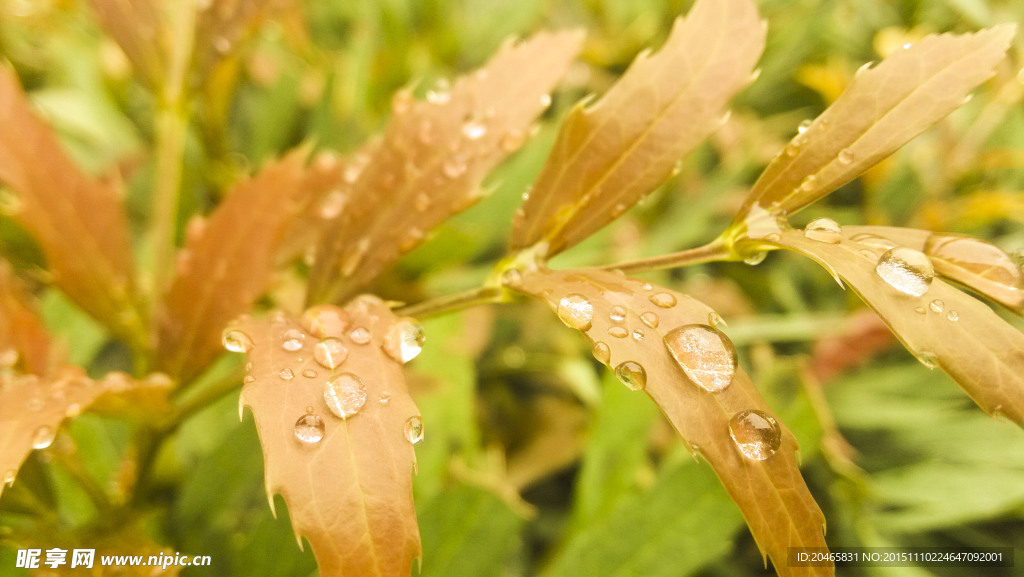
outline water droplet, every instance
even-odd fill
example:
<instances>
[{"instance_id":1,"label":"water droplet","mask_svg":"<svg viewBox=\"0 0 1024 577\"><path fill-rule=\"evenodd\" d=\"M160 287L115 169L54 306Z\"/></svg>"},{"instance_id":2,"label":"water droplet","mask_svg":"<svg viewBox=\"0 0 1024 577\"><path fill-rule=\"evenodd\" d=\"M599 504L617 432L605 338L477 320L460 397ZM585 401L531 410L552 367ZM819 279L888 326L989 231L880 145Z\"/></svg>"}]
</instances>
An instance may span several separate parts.
<instances>
[{"instance_id":1,"label":"water droplet","mask_svg":"<svg viewBox=\"0 0 1024 577\"><path fill-rule=\"evenodd\" d=\"M810 128L813 123L812 119L804 119L798 126L798 134L802 134Z\"/></svg>"},{"instance_id":2,"label":"water droplet","mask_svg":"<svg viewBox=\"0 0 1024 577\"><path fill-rule=\"evenodd\" d=\"M805 192L809 192L814 191L817 186L817 176L812 174L805 177L801 183L800 189Z\"/></svg>"},{"instance_id":3,"label":"water droplet","mask_svg":"<svg viewBox=\"0 0 1024 577\"><path fill-rule=\"evenodd\" d=\"M730 435L742 454L750 460L763 461L767 459L777 451L781 444L781 429L773 417L759 410L747 410L738 413L729 420L729 427Z\"/></svg>"},{"instance_id":4,"label":"water droplet","mask_svg":"<svg viewBox=\"0 0 1024 577\"><path fill-rule=\"evenodd\" d=\"M611 308L609 315L609 319L613 322L620 323L624 321L626 316L626 310L624 307L616 305Z\"/></svg>"},{"instance_id":5,"label":"water droplet","mask_svg":"<svg viewBox=\"0 0 1024 577\"><path fill-rule=\"evenodd\" d=\"M593 311L593 305L587 298L580 294L574 293L566 296L561 299L557 308L557 314L559 318L566 326L582 331L586 331L590 329L592 325Z\"/></svg>"},{"instance_id":6,"label":"water droplet","mask_svg":"<svg viewBox=\"0 0 1024 577\"><path fill-rule=\"evenodd\" d=\"M356 327L350 332L349 337L354 343L362 345L369 343L371 340L372 336L369 330L364 327Z\"/></svg>"},{"instance_id":7,"label":"water droplet","mask_svg":"<svg viewBox=\"0 0 1024 577\"><path fill-rule=\"evenodd\" d=\"M419 355L422 350L425 339L425 335L421 325L414 320L409 318L397 321L389 330L385 336L382 347L386 354L399 363L405 364Z\"/></svg>"},{"instance_id":8,"label":"water droplet","mask_svg":"<svg viewBox=\"0 0 1024 577\"><path fill-rule=\"evenodd\" d=\"M466 172L467 168L466 160L462 157L457 155L447 158L443 164L442 169L443 174L450 179L454 179L459 177Z\"/></svg>"},{"instance_id":9,"label":"water droplet","mask_svg":"<svg viewBox=\"0 0 1024 577\"><path fill-rule=\"evenodd\" d=\"M367 396L366 386L357 376L351 373L343 373L328 380L324 387L324 398L331 412L341 418L347 418L356 414L364 406Z\"/></svg>"},{"instance_id":10,"label":"water droplet","mask_svg":"<svg viewBox=\"0 0 1024 577\"><path fill-rule=\"evenodd\" d=\"M644 367L638 363L631 361L625 361L616 366L614 370L615 376L625 385L632 390L642 390L646 385L646 380L647 376Z\"/></svg>"},{"instance_id":11,"label":"water droplet","mask_svg":"<svg viewBox=\"0 0 1024 577\"><path fill-rule=\"evenodd\" d=\"M462 133L468 140L477 140L483 137L487 131L486 125L481 122L473 120L469 120L462 125Z\"/></svg>"},{"instance_id":12,"label":"water droplet","mask_svg":"<svg viewBox=\"0 0 1024 577\"><path fill-rule=\"evenodd\" d=\"M670 293L664 292L657 293L648 298L651 303L661 308L672 308L677 304L677 300L675 296Z\"/></svg>"},{"instance_id":13,"label":"water droplet","mask_svg":"<svg viewBox=\"0 0 1024 577\"><path fill-rule=\"evenodd\" d=\"M608 335L618 338L624 338L629 335L629 331L625 328L621 326L613 326L608 329Z\"/></svg>"},{"instance_id":14,"label":"water droplet","mask_svg":"<svg viewBox=\"0 0 1024 577\"><path fill-rule=\"evenodd\" d=\"M285 350L294 352L300 350L302 347L304 342L305 336L303 332L294 328L285 330L281 335L282 347Z\"/></svg>"},{"instance_id":15,"label":"water droplet","mask_svg":"<svg viewBox=\"0 0 1024 577\"><path fill-rule=\"evenodd\" d=\"M293 379L295 375L291 368L283 368L279 373L279 377L285 381L289 381Z\"/></svg>"},{"instance_id":16,"label":"water droplet","mask_svg":"<svg viewBox=\"0 0 1024 577\"><path fill-rule=\"evenodd\" d=\"M236 329L226 329L222 336L222 342L225 349L232 352L247 353L252 350L254 344L251 338L243 331Z\"/></svg>"},{"instance_id":17,"label":"water droplet","mask_svg":"<svg viewBox=\"0 0 1024 577\"><path fill-rule=\"evenodd\" d=\"M711 311L708 315L708 322L711 327L716 327L720 324L727 327L727 324L717 312Z\"/></svg>"},{"instance_id":18,"label":"water droplet","mask_svg":"<svg viewBox=\"0 0 1024 577\"><path fill-rule=\"evenodd\" d=\"M838 154L838 160L841 164L848 165L852 163L855 157L855 153L849 148L843 148Z\"/></svg>"},{"instance_id":19,"label":"water droplet","mask_svg":"<svg viewBox=\"0 0 1024 577\"><path fill-rule=\"evenodd\" d=\"M552 99L550 94L542 94L540 98L540 103L543 108L546 108L551 105Z\"/></svg>"},{"instance_id":20,"label":"water droplet","mask_svg":"<svg viewBox=\"0 0 1024 577\"><path fill-rule=\"evenodd\" d=\"M644 337L645 335L642 329L638 328L634 330L633 329L632 335L633 339L637 341L641 341Z\"/></svg>"},{"instance_id":21,"label":"water droplet","mask_svg":"<svg viewBox=\"0 0 1024 577\"><path fill-rule=\"evenodd\" d=\"M627 204L621 203L617 203L611 210L609 214L611 218L617 218L623 214L628 208Z\"/></svg>"},{"instance_id":22,"label":"water droplet","mask_svg":"<svg viewBox=\"0 0 1024 577\"><path fill-rule=\"evenodd\" d=\"M920 362L925 366L930 369L935 369L938 365L936 356L932 353L927 351L920 351L915 355Z\"/></svg>"},{"instance_id":23,"label":"water droplet","mask_svg":"<svg viewBox=\"0 0 1024 577\"><path fill-rule=\"evenodd\" d=\"M896 247L896 243L886 238L870 233L859 233L851 237L852 240L866 246L882 250L888 250Z\"/></svg>"},{"instance_id":24,"label":"water droplet","mask_svg":"<svg viewBox=\"0 0 1024 577\"><path fill-rule=\"evenodd\" d=\"M653 290L654 286L650 283L644 283L642 287L644 291L649 291Z\"/></svg>"},{"instance_id":25,"label":"water droplet","mask_svg":"<svg viewBox=\"0 0 1024 577\"><path fill-rule=\"evenodd\" d=\"M305 311L301 320L303 326L316 338L333 337L340 337L348 327L351 321L347 311L331 305L317 305Z\"/></svg>"},{"instance_id":26,"label":"water droplet","mask_svg":"<svg viewBox=\"0 0 1024 577\"><path fill-rule=\"evenodd\" d=\"M426 96L428 102L439 105L448 103L451 99L450 88L450 84L447 79L439 79L436 84L433 90L427 91Z\"/></svg>"},{"instance_id":27,"label":"water droplet","mask_svg":"<svg viewBox=\"0 0 1024 577\"><path fill-rule=\"evenodd\" d=\"M789 157L795 157L799 152L802 145L802 141L797 138L793 138L786 146L784 150L785 155Z\"/></svg>"},{"instance_id":28,"label":"water droplet","mask_svg":"<svg viewBox=\"0 0 1024 577\"><path fill-rule=\"evenodd\" d=\"M767 251L758 251L747 256L744 260L745 264L755 266L759 264L764 261L767 256Z\"/></svg>"},{"instance_id":29,"label":"water droplet","mask_svg":"<svg viewBox=\"0 0 1024 577\"><path fill-rule=\"evenodd\" d=\"M595 359L602 363L607 365L609 363L611 352L609 347L606 343L598 341L593 345L592 352Z\"/></svg>"},{"instance_id":30,"label":"water droplet","mask_svg":"<svg viewBox=\"0 0 1024 577\"><path fill-rule=\"evenodd\" d=\"M917 307L913 310L917 313L920 314L924 314L927 312L926 311L924 307Z\"/></svg>"},{"instance_id":31,"label":"water droplet","mask_svg":"<svg viewBox=\"0 0 1024 577\"><path fill-rule=\"evenodd\" d=\"M937 313L941 313L944 309L944 302L940 299L935 299L929 303L929 307L933 312Z\"/></svg>"},{"instance_id":32,"label":"water droplet","mask_svg":"<svg viewBox=\"0 0 1024 577\"><path fill-rule=\"evenodd\" d=\"M927 292L934 277L934 270L931 262L926 255L916 250L904 247L897 247L889 250L880 257L876 266L876 272L887 284L904 293L915 296L921 296Z\"/></svg>"},{"instance_id":33,"label":"water droplet","mask_svg":"<svg viewBox=\"0 0 1024 577\"><path fill-rule=\"evenodd\" d=\"M718 392L727 388L732 381L737 364L737 355L731 340L719 330L711 326L695 324L680 327L666 334L663 339L669 351L690 380L702 388L710 392Z\"/></svg>"},{"instance_id":34,"label":"water droplet","mask_svg":"<svg viewBox=\"0 0 1024 577\"><path fill-rule=\"evenodd\" d=\"M655 313L651 312L644 312L640 317L642 322L646 325L651 328L657 328L659 323L659 318Z\"/></svg>"},{"instance_id":35,"label":"water droplet","mask_svg":"<svg viewBox=\"0 0 1024 577\"><path fill-rule=\"evenodd\" d=\"M994 244L969 236L950 233L936 233L929 236L925 244L925 253L938 259L940 266L952 265L984 279L1007 287L1018 288L1024 286L1021 270L1010 255Z\"/></svg>"},{"instance_id":36,"label":"water droplet","mask_svg":"<svg viewBox=\"0 0 1024 577\"><path fill-rule=\"evenodd\" d=\"M840 225L833 220L826 218L819 218L808 223L805 229L805 236L813 240L830 244L838 244L842 238Z\"/></svg>"},{"instance_id":37,"label":"water droplet","mask_svg":"<svg viewBox=\"0 0 1024 577\"><path fill-rule=\"evenodd\" d=\"M500 147L506 152L513 152L519 149L525 141L525 135L520 129L512 129L504 135L503 135L500 141Z\"/></svg>"},{"instance_id":38,"label":"water droplet","mask_svg":"<svg viewBox=\"0 0 1024 577\"><path fill-rule=\"evenodd\" d=\"M325 424L319 416L307 413L297 420L294 427L294 434L297 439L305 443L313 444L317 443L323 439L325 431Z\"/></svg>"},{"instance_id":39,"label":"water droplet","mask_svg":"<svg viewBox=\"0 0 1024 577\"><path fill-rule=\"evenodd\" d=\"M334 369L341 365L347 359L348 351L339 338L329 337L318 342L314 348L314 358L318 364L329 369Z\"/></svg>"},{"instance_id":40,"label":"water droplet","mask_svg":"<svg viewBox=\"0 0 1024 577\"><path fill-rule=\"evenodd\" d=\"M243 379L243 384L250 384L256 382L256 380L254 376L250 375L246 375Z\"/></svg>"},{"instance_id":41,"label":"water droplet","mask_svg":"<svg viewBox=\"0 0 1024 577\"><path fill-rule=\"evenodd\" d=\"M959 320L959 316L958 312L954 310L950 310L947 315L947 319L952 322L956 322Z\"/></svg>"},{"instance_id":42,"label":"water droplet","mask_svg":"<svg viewBox=\"0 0 1024 577\"><path fill-rule=\"evenodd\" d=\"M7 469L4 474L3 481L4 485L9 487L13 485L16 477L16 469Z\"/></svg>"},{"instance_id":43,"label":"water droplet","mask_svg":"<svg viewBox=\"0 0 1024 577\"><path fill-rule=\"evenodd\" d=\"M413 416L406 420L404 427L404 436L411 444L416 444L423 440L424 436L424 425L421 417L417 416Z\"/></svg>"},{"instance_id":44,"label":"water droplet","mask_svg":"<svg viewBox=\"0 0 1024 577\"><path fill-rule=\"evenodd\" d=\"M519 269L512 268L504 271L501 278L503 286L514 288L522 287L522 275Z\"/></svg>"},{"instance_id":45,"label":"water droplet","mask_svg":"<svg viewBox=\"0 0 1024 577\"><path fill-rule=\"evenodd\" d=\"M378 395L378 400L381 405L389 405L391 398L391 393L387 391L383 391Z\"/></svg>"},{"instance_id":46,"label":"water droplet","mask_svg":"<svg viewBox=\"0 0 1024 577\"><path fill-rule=\"evenodd\" d=\"M34 449L45 449L51 445L55 436L55 431L50 427L46 425L42 425L36 429L33 435L32 442Z\"/></svg>"}]
</instances>

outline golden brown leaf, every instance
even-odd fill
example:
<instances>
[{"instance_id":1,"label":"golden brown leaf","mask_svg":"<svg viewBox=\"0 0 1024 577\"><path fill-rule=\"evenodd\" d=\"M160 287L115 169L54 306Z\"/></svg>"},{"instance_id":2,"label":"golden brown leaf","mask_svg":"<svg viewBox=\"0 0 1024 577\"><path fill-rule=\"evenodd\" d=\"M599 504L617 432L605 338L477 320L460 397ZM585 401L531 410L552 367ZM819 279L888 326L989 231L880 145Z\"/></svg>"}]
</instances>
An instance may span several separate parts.
<instances>
[{"instance_id":1,"label":"golden brown leaf","mask_svg":"<svg viewBox=\"0 0 1024 577\"><path fill-rule=\"evenodd\" d=\"M163 24L160 11L161 7L152 0L89 0L102 27L118 44L131 62L137 75L154 86L159 85L165 73L167 41L163 36Z\"/></svg>"},{"instance_id":2,"label":"golden brown leaf","mask_svg":"<svg viewBox=\"0 0 1024 577\"><path fill-rule=\"evenodd\" d=\"M49 333L30 304L29 296L23 289L6 261L0 260L0 370L14 368L26 373L41 375L47 371L49 365L50 343Z\"/></svg>"},{"instance_id":3,"label":"golden brown leaf","mask_svg":"<svg viewBox=\"0 0 1024 577\"><path fill-rule=\"evenodd\" d=\"M82 173L66 154L50 128L35 115L11 70L3 67L0 71L0 146L0 179L14 190L13 216L33 234L42 248L56 284L85 310L121 336L137 336L142 332L141 321L133 300L133 267L130 237L125 216L117 192Z\"/></svg>"},{"instance_id":4,"label":"golden brown leaf","mask_svg":"<svg viewBox=\"0 0 1024 577\"><path fill-rule=\"evenodd\" d=\"M795 459L796 441L787 428L777 421L774 449L765 450L761 461L747 456L731 436L730 420L747 410L755 410L770 418L773 414L742 368L735 363L735 352L726 336L713 327L719 318L713 310L688 296L603 270L511 272L504 276L509 286L543 300L568 326L583 331L592 342L595 358L609 366L628 387L643 390L657 403L695 455L700 455L710 463L727 491L740 508L761 550L770 557L780 575L832 575L831 568L787 567L787 547L826 547L823 535L824 518L804 482ZM763 447L756 444L745 449L753 454Z\"/></svg>"},{"instance_id":5,"label":"golden brown leaf","mask_svg":"<svg viewBox=\"0 0 1024 577\"><path fill-rule=\"evenodd\" d=\"M396 330L413 326L395 316L381 300L362 295L344 309L324 304L306 311L301 322L280 315L264 320L246 319L225 331L225 345L235 350L248 350L251 366L240 400L240 408L248 406L253 414L264 453L266 486L269 499L277 492L285 498L296 537L305 537L311 544L322 575L408 576L412 562L421 552L412 494L412 475L415 457L409 437L418 440L423 435L419 412L407 390L401 364L389 355L397 355Z\"/></svg>"},{"instance_id":6,"label":"golden brown leaf","mask_svg":"<svg viewBox=\"0 0 1024 577\"><path fill-rule=\"evenodd\" d=\"M158 314L158 333L161 370L185 381L204 368L220 351L221 331L228 322L250 308L264 290L273 269L277 249L306 192L304 161L309 150L301 148L265 166L255 177L239 182L203 225L195 225L177 260L177 274Z\"/></svg>"},{"instance_id":7,"label":"golden brown leaf","mask_svg":"<svg viewBox=\"0 0 1024 577\"><path fill-rule=\"evenodd\" d=\"M539 33L517 44L507 42L484 67L457 80L449 91L440 89L427 95L429 101L416 101L407 89L395 94L392 106L393 115L381 142L371 154L357 160L345 174L351 187L343 212L330 223L320 243L310 280L309 297L310 302L330 302L356 293L404 253L419 245L432 228L477 201L483 193L478 189L484 177L499 162L522 145L536 116L546 107L548 93L564 73L581 45L582 35L576 32Z\"/></svg>"},{"instance_id":8,"label":"golden brown leaf","mask_svg":"<svg viewBox=\"0 0 1024 577\"><path fill-rule=\"evenodd\" d=\"M721 125L724 106L732 96L752 79L751 72L764 47L765 29L751 0L705 0L697 2L685 19L678 19L665 45L656 55L641 54L614 87L594 106L577 105L567 117L548 160L514 225L512 247L523 248L547 241L547 255L553 255L582 240L624 212L670 176L676 163Z\"/></svg>"},{"instance_id":9,"label":"golden brown leaf","mask_svg":"<svg viewBox=\"0 0 1024 577\"><path fill-rule=\"evenodd\" d=\"M802 253L825 267L835 278L845 280L869 306L874 309L909 350L928 366L939 366L953 377L981 408L990 414L1004 416L1024 426L1024 335L999 317L988 306L937 278L925 282L923 276L914 272L920 262L927 268L928 257L919 251L904 246L889 250L886 244L862 237L858 242L845 237L827 243L809 238L800 230L785 230L772 237L773 244Z\"/></svg>"},{"instance_id":10,"label":"golden brown leaf","mask_svg":"<svg viewBox=\"0 0 1024 577\"><path fill-rule=\"evenodd\" d=\"M966 35L932 35L913 45L892 54L876 67L861 67L844 93L804 131L797 135L765 170L754 186L737 218L737 223L758 215L755 206L775 214L791 214L851 180L887 156L961 105L969 92L992 75L994 66L1003 59L1016 25L1008 24Z\"/></svg>"},{"instance_id":11,"label":"golden brown leaf","mask_svg":"<svg viewBox=\"0 0 1024 577\"><path fill-rule=\"evenodd\" d=\"M903 246L913 248L928 255L937 273L966 287L971 290L1000 304L1020 315L1024 314L1024 275L1011 256L1000 248L979 238L953 233L935 233L928 231L896 227L872 226L845 226L846 235L852 239L866 239L881 246L890 240L892 246Z\"/></svg>"}]
</instances>

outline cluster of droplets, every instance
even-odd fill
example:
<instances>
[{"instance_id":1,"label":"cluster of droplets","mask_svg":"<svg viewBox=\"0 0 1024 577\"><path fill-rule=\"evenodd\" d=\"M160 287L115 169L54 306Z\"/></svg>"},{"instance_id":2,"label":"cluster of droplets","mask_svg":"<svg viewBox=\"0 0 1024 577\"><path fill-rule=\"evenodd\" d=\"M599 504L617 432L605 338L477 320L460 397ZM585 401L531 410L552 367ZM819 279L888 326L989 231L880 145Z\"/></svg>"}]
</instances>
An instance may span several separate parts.
<instances>
[{"instance_id":1,"label":"cluster of droplets","mask_svg":"<svg viewBox=\"0 0 1024 577\"><path fill-rule=\"evenodd\" d=\"M927 308L922 306L915 308L915 312L922 315L926 315L930 312L944 317L950 322L955 322L959 321L959 314L956 310L950 309L947 311L943 299L934 299L928 303Z\"/></svg>"}]
</instances>

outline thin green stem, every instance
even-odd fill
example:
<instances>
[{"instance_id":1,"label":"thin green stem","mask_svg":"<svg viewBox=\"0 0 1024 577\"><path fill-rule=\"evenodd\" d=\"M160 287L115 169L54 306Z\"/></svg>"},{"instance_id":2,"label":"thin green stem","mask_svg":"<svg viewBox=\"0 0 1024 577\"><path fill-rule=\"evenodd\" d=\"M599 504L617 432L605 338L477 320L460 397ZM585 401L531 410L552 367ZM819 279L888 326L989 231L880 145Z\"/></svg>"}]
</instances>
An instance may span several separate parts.
<instances>
[{"instance_id":1,"label":"thin green stem","mask_svg":"<svg viewBox=\"0 0 1024 577\"><path fill-rule=\"evenodd\" d=\"M227 394L237 390L242 382L242 371L232 371L231 373L206 386L199 391L183 400L177 405L174 416L170 419L171 429L175 428L196 413L207 407Z\"/></svg>"},{"instance_id":2,"label":"thin green stem","mask_svg":"<svg viewBox=\"0 0 1024 577\"><path fill-rule=\"evenodd\" d=\"M707 244L691 249L659 256L624 262L598 267L605 270L619 270L625 273L642 272L687 266L707 262L737 260L729 246L721 237Z\"/></svg>"},{"instance_id":3,"label":"thin green stem","mask_svg":"<svg viewBox=\"0 0 1024 577\"><path fill-rule=\"evenodd\" d=\"M479 305L499 303L505 301L505 294L502 289L490 286L485 286L467 291L425 301L397 309L396 314L403 316L409 316L417 318L422 318L439 315L464 309Z\"/></svg>"}]
</instances>

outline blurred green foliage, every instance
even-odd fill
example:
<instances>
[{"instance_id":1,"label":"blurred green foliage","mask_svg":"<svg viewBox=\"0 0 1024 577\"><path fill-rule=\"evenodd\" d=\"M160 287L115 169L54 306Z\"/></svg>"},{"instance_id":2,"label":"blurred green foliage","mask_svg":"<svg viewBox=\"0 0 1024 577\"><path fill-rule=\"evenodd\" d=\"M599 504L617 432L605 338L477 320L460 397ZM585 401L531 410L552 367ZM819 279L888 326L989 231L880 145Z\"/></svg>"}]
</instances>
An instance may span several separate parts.
<instances>
[{"instance_id":1,"label":"blurred green foliage","mask_svg":"<svg viewBox=\"0 0 1024 577\"><path fill-rule=\"evenodd\" d=\"M762 560L736 509L707 467L692 462L648 399L629 393L589 358L584 342L530 303L461 312L425 322L429 345L413 366L412 387L427 425L415 487L424 548L423 575L762 575ZM504 38L546 28L583 27L589 34L582 61L569 75L533 142L491 176L492 196L450 222L378 283L382 297L406 301L480 285L502 253L519 198L539 170L565 110L585 94L602 93L642 48L657 45L689 1L652 0L500 1L381 0L377 2L309 2L279 11L220 68L193 103L181 217L208 211L236 176L306 140L325 150L351 151L382 128L390 111L390 95L401 86L425 89L485 61ZM822 385L828 406L815 402L805 368L815 357L814 341L843 330L842 317L862 306L807 260L772 254L763 265L713 264L646 276L705 300L723 314L746 367L801 443L805 475L829 522L828 541L837 546L925 545L988 546L1024 544L1024 432L985 416L942 374L919 365L896 344ZM1001 22L1024 22L1024 4L1013 0L763 0L758 4L770 27L760 78L740 96L724 129L683 163L680 174L617 223L555 261L555 266L600 264L683 249L712 239L725 227L756 174L795 132L799 122L822 111L860 65L928 32L963 32ZM1017 81L1024 45L1019 33L1005 70L960 110L876 169L807 210L799 222L826 215L844 224L894 224L978 235L1018 255L1024 250L1024 86ZM119 487L156 541L190 555L213 555L214 567L184 570L183 575L313 575L313 557L294 545L283 502L276 521L266 505L260 451L251 419L238 423L234 397L214 403L185 424L155 462L145 491ZM93 174L125 174L129 208L138 230L149 214L154 102L113 42L101 34L85 2L5 0L0 5L0 49L75 158ZM15 548L36 546L41 526L88 534L125 520L100 520L72 474L58 466L42 468L36 454L0 507L0 567L12 568ZM131 444L122 422L90 416L70 428L97 487L117 485ZM51 330L65 340L73 360L95 370L110 363L107 336L57 293L43 292L43 309ZM7 218L0 218L0 251L24 270L41 258L30 240ZM975 569L887 569L885 575L995 575ZM836 452L833 442L841 433L853 450ZM872 569L847 569L845 575L880 575ZM52 518L40 518L39 508L52 507Z\"/></svg>"}]
</instances>

